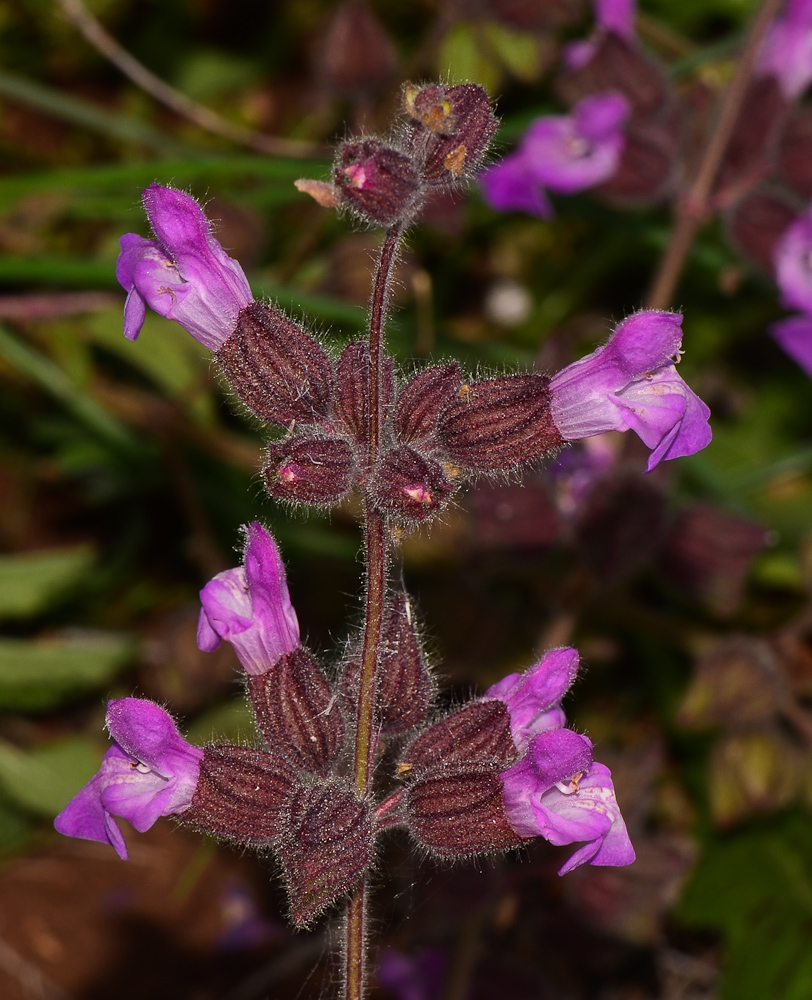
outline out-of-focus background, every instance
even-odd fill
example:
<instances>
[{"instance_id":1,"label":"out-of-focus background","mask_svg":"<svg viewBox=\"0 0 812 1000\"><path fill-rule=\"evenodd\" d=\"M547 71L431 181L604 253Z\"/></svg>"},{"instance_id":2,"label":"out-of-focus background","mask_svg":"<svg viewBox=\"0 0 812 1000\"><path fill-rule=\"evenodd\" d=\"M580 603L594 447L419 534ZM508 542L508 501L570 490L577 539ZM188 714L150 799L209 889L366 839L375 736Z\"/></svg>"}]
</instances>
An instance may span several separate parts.
<instances>
[{"instance_id":1,"label":"out-of-focus background","mask_svg":"<svg viewBox=\"0 0 812 1000\"><path fill-rule=\"evenodd\" d=\"M363 331L375 236L324 210L293 187L296 177L327 178L333 140L387 126L405 79L472 80L486 85L504 122L494 153L510 151L533 117L562 110L555 82L562 44L591 32L592 12L578 0L342 0L93 0L85 7L49 0L0 4L0 965L0 994L7 1000L238 1000L329 995L336 981L328 930L291 934L271 861L243 856L161 822L145 836L126 830L132 861L123 863L108 846L59 838L52 817L95 771L107 743L102 727L107 697L137 694L169 706L193 741L253 738L231 649L205 655L196 650L197 591L215 573L238 562L239 526L255 517L272 527L288 563L292 595L308 642L328 663L360 620L358 538L352 510L302 516L266 499L259 480L264 432L231 407L211 372L206 351L176 325L150 315L137 345L121 337L122 292L114 279L119 234L146 231L139 191L153 180L185 187L204 201L224 246L243 263L257 295L272 296L338 346ZM373 907L383 950L377 996L416 1000L510 997L514 1000L806 1000L812 992L812 382L764 332L782 313L771 277L733 248L722 219L703 228L674 302L685 313L683 376L713 408L714 441L706 451L642 475L646 451L633 440L602 439L517 482L482 482L432 528L404 542L404 578L417 600L430 654L449 699L485 687L550 646L575 643L586 667L566 706L572 725L594 738L597 758L609 764L640 860L627 869L585 868L558 880L565 851L539 842L517 856L476 865L436 866L394 835L381 857ZM604 340L613 323L640 306L672 227L668 206L616 206L589 193L557 200L553 221L491 211L476 191L435 205L412 235L400 271L388 342L408 372L416 359L456 357L473 373L533 365L554 371ZM638 26L642 46L662 62L685 101L710 107L730 78L753 4L744 0L644 0ZM171 111L114 66L128 55L195 104L190 118ZM242 145L201 126L201 106L250 134Z\"/></svg>"}]
</instances>

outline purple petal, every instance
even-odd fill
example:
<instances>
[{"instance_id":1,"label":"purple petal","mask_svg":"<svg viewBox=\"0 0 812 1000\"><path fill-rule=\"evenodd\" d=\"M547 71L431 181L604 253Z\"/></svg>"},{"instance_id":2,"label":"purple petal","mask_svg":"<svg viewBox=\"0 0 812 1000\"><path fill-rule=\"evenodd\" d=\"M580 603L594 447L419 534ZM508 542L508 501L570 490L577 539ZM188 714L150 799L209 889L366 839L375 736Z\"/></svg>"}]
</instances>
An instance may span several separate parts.
<instances>
[{"instance_id":1,"label":"purple petal","mask_svg":"<svg viewBox=\"0 0 812 1000\"><path fill-rule=\"evenodd\" d=\"M635 6L634 0L595 0L595 14L598 24L606 30L611 31L630 42L635 41L634 28Z\"/></svg>"},{"instance_id":2,"label":"purple petal","mask_svg":"<svg viewBox=\"0 0 812 1000\"><path fill-rule=\"evenodd\" d=\"M210 650L216 648L218 638L230 641L247 673L257 675L267 672L284 655L299 647L300 641L298 619L291 603L282 561L273 537L256 521L248 527L244 566L223 572L208 583L201 592L202 611L198 626L198 644L201 649Z\"/></svg>"},{"instance_id":3,"label":"purple petal","mask_svg":"<svg viewBox=\"0 0 812 1000\"><path fill-rule=\"evenodd\" d=\"M546 730L563 727L565 720L564 714L558 704L574 680L578 670L579 657L577 651L570 646L550 651L534 666L523 674L511 674L485 692L485 698L498 698L506 704L510 715L511 731L518 750L523 751L533 736Z\"/></svg>"},{"instance_id":4,"label":"purple petal","mask_svg":"<svg viewBox=\"0 0 812 1000\"><path fill-rule=\"evenodd\" d=\"M183 761L190 761L193 773L203 755L203 751L187 743L180 734L169 713L153 702L135 698L125 698L108 701L106 724L112 737L125 753L146 765L151 770L164 777L176 775L179 766L183 767Z\"/></svg>"},{"instance_id":5,"label":"purple petal","mask_svg":"<svg viewBox=\"0 0 812 1000\"><path fill-rule=\"evenodd\" d=\"M812 79L812 0L789 0L782 13L772 24L757 59L756 71L763 74L772 75L777 79L786 98L792 102L801 95Z\"/></svg>"},{"instance_id":6,"label":"purple petal","mask_svg":"<svg viewBox=\"0 0 812 1000\"><path fill-rule=\"evenodd\" d=\"M554 212L541 184L534 177L527 159L522 152L516 152L479 174L479 182L482 188L484 199L488 205L498 211L520 211L545 219L553 218Z\"/></svg>"},{"instance_id":7,"label":"purple petal","mask_svg":"<svg viewBox=\"0 0 812 1000\"><path fill-rule=\"evenodd\" d=\"M785 231L776 245L773 258L777 283L782 291L782 304L789 308L795 308L812 314L812 216L808 214L794 221Z\"/></svg>"},{"instance_id":8,"label":"purple petal","mask_svg":"<svg viewBox=\"0 0 812 1000\"><path fill-rule=\"evenodd\" d=\"M608 92L583 99L573 110L573 115L577 132L585 137L597 141L617 133L628 119L631 109L630 102L619 92Z\"/></svg>"},{"instance_id":9,"label":"purple petal","mask_svg":"<svg viewBox=\"0 0 812 1000\"><path fill-rule=\"evenodd\" d=\"M786 353L803 368L808 375L812 378L812 317L804 315L790 317L771 325L768 331Z\"/></svg>"},{"instance_id":10,"label":"purple petal","mask_svg":"<svg viewBox=\"0 0 812 1000\"><path fill-rule=\"evenodd\" d=\"M566 69L573 71L579 70L589 63L594 57L597 50L597 45L595 41L590 39L584 39L565 45L563 49L563 62Z\"/></svg>"},{"instance_id":11,"label":"purple petal","mask_svg":"<svg viewBox=\"0 0 812 1000\"><path fill-rule=\"evenodd\" d=\"M682 314L652 310L642 310L622 321L617 327L604 349L606 353L628 378L640 376L668 362L680 352L682 336Z\"/></svg>"},{"instance_id":12,"label":"purple petal","mask_svg":"<svg viewBox=\"0 0 812 1000\"><path fill-rule=\"evenodd\" d=\"M541 733L533 737L523 758L511 767L501 772L500 776L503 784L503 799L509 823L516 833L524 837L547 835L539 829L535 801L555 784L589 769L592 759L592 745L588 739L570 730L557 729Z\"/></svg>"},{"instance_id":13,"label":"purple petal","mask_svg":"<svg viewBox=\"0 0 812 1000\"><path fill-rule=\"evenodd\" d=\"M122 860L128 860L128 853L125 842L119 828L102 804L101 796L106 784L109 773L116 768L117 762L123 760L130 767L130 758L118 747L114 745L106 753L99 771L88 783L63 809L54 820L54 826L57 831L64 835L111 844Z\"/></svg>"}]
</instances>

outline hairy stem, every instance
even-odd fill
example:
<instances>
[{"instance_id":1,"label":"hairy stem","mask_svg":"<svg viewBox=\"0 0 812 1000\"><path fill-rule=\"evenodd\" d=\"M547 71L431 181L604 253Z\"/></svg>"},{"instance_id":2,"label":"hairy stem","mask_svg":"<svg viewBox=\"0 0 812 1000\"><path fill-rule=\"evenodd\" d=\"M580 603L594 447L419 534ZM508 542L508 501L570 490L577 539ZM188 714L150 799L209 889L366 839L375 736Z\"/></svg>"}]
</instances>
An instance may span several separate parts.
<instances>
[{"instance_id":1,"label":"hairy stem","mask_svg":"<svg viewBox=\"0 0 812 1000\"><path fill-rule=\"evenodd\" d=\"M691 187L677 205L675 225L669 243L661 260L646 302L646 307L652 309L665 309L670 305L697 231L707 218L709 198L744 99L758 49L768 25L777 13L781 0L765 0L752 23L733 78L725 93L719 113L710 130L706 146Z\"/></svg>"},{"instance_id":2,"label":"hairy stem","mask_svg":"<svg viewBox=\"0 0 812 1000\"><path fill-rule=\"evenodd\" d=\"M365 621L360 683L357 704L354 773L358 794L363 798L369 794L375 751L374 714L377 679L376 674L385 608L387 562L387 527L384 519L371 505L369 495L364 495L364 520L366 576ZM389 288L401 233L400 227L394 227L386 233L375 274L369 330L370 376L368 422L368 469L371 474L377 460L380 447L383 355L383 327ZM348 903L345 926L345 1000L361 1000L365 992L366 972L365 917L367 886L363 878Z\"/></svg>"}]
</instances>

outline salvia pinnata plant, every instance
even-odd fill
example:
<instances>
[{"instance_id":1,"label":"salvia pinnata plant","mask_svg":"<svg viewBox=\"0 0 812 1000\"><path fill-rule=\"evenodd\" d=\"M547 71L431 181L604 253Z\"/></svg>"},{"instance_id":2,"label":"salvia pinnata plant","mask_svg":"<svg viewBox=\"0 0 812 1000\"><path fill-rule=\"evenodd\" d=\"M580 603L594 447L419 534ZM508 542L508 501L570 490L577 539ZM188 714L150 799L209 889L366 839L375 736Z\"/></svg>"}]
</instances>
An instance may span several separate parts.
<instances>
[{"instance_id":1,"label":"salvia pinnata plant","mask_svg":"<svg viewBox=\"0 0 812 1000\"><path fill-rule=\"evenodd\" d=\"M404 87L405 121L387 137L350 139L339 147L330 182L304 181L299 184L325 206L340 206L365 223L385 230L374 278L368 338L348 344L339 355L276 307L254 299L241 267L222 250L197 202L184 192L152 184L143 195L154 238L124 235L117 276L127 291L125 336L137 338L147 306L179 323L204 345L239 404L281 433L267 445L263 480L269 495L287 502L329 508L356 492L363 517L365 568L363 632L328 670L303 644L278 548L270 530L256 522L246 526L243 564L219 574L202 589L197 644L208 652L229 641L240 659L261 745L190 747L162 707L133 697L110 702L106 723L113 741L99 772L56 819L61 833L110 843L123 859L128 855L115 816L145 831L162 815L240 846L274 853L282 872L293 924L309 927L325 910L344 904L344 996L356 1000L365 992L367 881L384 830L405 827L418 850L445 859L469 859L511 850L538 836L556 845L576 845L560 874L583 864L627 866L635 857L607 767L595 761L589 738L567 727L561 702L578 674L579 652L569 647L548 650L534 665L451 710L440 707L412 601L396 580L397 540L408 529L431 522L472 478L521 471L557 454L568 442L633 429L651 451L648 467L702 449L709 441L708 409L680 377L676 366L682 351L681 315L660 311L640 311L619 324L604 346L552 376L537 371L469 377L456 363L431 365L403 377L386 353L383 334L389 287L402 235L431 193L475 177L497 125L485 92L475 84ZM617 160L634 103L619 95L583 101L574 118L553 123L532 140L556 153L586 139L597 143L580 176L595 178ZM552 169L544 180L551 190L563 190Z\"/></svg>"}]
</instances>

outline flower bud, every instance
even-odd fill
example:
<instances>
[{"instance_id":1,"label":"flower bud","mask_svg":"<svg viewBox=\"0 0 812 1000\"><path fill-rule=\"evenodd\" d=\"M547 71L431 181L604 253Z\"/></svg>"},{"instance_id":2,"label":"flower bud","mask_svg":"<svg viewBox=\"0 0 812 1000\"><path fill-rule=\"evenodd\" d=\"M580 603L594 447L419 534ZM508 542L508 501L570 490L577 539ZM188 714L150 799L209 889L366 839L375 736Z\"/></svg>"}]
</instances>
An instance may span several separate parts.
<instances>
[{"instance_id":1,"label":"flower bud","mask_svg":"<svg viewBox=\"0 0 812 1000\"><path fill-rule=\"evenodd\" d=\"M300 647L278 660L272 671L248 678L248 692L255 710L258 727L267 745L309 771L321 771L335 760L343 745L344 727L338 705L324 676L308 651Z\"/></svg>"},{"instance_id":2,"label":"flower bud","mask_svg":"<svg viewBox=\"0 0 812 1000\"><path fill-rule=\"evenodd\" d=\"M205 747L200 768L200 775L191 806L182 816L183 823L201 832L228 839L240 844L259 847L271 845L280 835L280 813L289 806L295 790L295 775L289 764L279 756L260 750L238 746Z\"/></svg>"},{"instance_id":3,"label":"flower bud","mask_svg":"<svg viewBox=\"0 0 812 1000\"><path fill-rule=\"evenodd\" d=\"M416 778L439 770L457 770L465 766L504 768L516 761L517 752L511 733L509 710L501 700L473 701L426 729L402 752L403 764Z\"/></svg>"},{"instance_id":4,"label":"flower bud","mask_svg":"<svg viewBox=\"0 0 812 1000\"><path fill-rule=\"evenodd\" d=\"M766 272L773 273L775 249L780 239L797 216L797 208L787 196L775 191L757 188L738 202L728 217L728 233L739 249L761 266Z\"/></svg>"},{"instance_id":5,"label":"flower bud","mask_svg":"<svg viewBox=\"0 0 812 1000\"><path fill-rule=\"evenodd\" d=\"M353 484L354 462L352 449L346 440L336 437L299 437L284 441L271 443L268 449L268 463L264 471L266 486L271 497L317 504L337 504L346 494Z\"/></svg>"},{"instance_id":6,"label":"flower bud","mask_svg":"<svg viewBox=\"0 0 812 1000\"><path fill-rule=\"evenodd\" d=\"M421 441L433 434L440 414L445 407L453 398L459 387L461 381L458 367L456 363L446 365L429 367L417 374L404 388L399 395L394 412L394 423L399 436L404 442Z\"/></svg>"},{"instance_id":7,"label":"flower bud","mask_svg":"<svg viewBox=\"0 0 812 1000\"><path fill-rule=\"evenodd\" d=\"M392 517L420 521L425 520L441 509L445 502L460 484L452 479L439 463L407 447L401 447L390 451L384 456L369 486L379 509Z\"/></svg>"},{"instance_id":8,"label":"flower bud","mask_svg":"<svg viewBox=\"0 0 812 1000\"><path fill-rule=\"evenodd\" d=\"M597 187L597 192L607 198L629 203L637 203L662 198L669 190L673 182L676 152L673 136L666 129L642 123L629 126L626 132L624 146L617 167L612 176Z\"/></svg>"},{"instance_id":9,"label":"flower bud","mask_svg":"<svg viewBox=\"0 0 812 1000\"><path fill-rule=\"evenodd\" d=\"M366 439L369 416L370 362L369 347L365 341L356 341L347 345L338 362L336 372L336 390L333 413L343 424L356 441L363 443ZM394 394L394 379L392 359L384 358L382 365L381 405L385 408L390 405Z\"/></svg>"},{"instance_id":10,"label":"flower bud","mask_svg":"<svg viewBox=\"0 0 812 1000\"><path fill-rule=\"evenodd\" d=\"M493 116L486 91L479 85L468 83L450 87L432 85L421 87L407 83L404 88L404 107L413 121L407 136L407 142L417 161L422 164L422 177L433 186L450 184L459 179L472 177L476 172L489 143L498 128L498 120Z\"/></svg>"},{"instance_id":11,"label":"flower bud","mask_svg":"<svg viewBox=\"0 0 812 1000\"><path fill-rule=\"evenodd\" d=\"M505 849L519 845L522 841L509 825L503 803L502 784L498 771L483 769L469 769L461 773L451 774L441 773L409 783L407 794L407 821L409 830L418 842L442 857L457 857Z\"/></svg>"},{"instance_id":12,"label":"flower bud","mask_svg":"<svg viewBox=\"0 0 812 1000\"><path fill-rule=\"evenodd\" d=\"M780 140L778 151L779 170L795 193L805 200L812 198L812 109L805 107L794 111Z\"/></svg>"},{"instance_id":13,"label":"flower bud","mask_svg":"<svg viewBox=\"0 0 812 1000\"><path fill-rule=\"evenodd\" d=\"M324 418L329 410L332 378L332 368L329 359L318 343L290 319L264 304L255 303L240 312L235 330L215 355L223 373L243 403L262 418L277 424L312 423Z\"/></svg>"},{"instance_id":14,"label":"flower bud","mask_svg":"<svg viewBox=\"0 0 812 1000\"><path fill-rule=\"evenodd\" d=\"M364 139L345 142L340 146L333 176L344 203L366 222L386 227L410 220L419 206L421 191L420 179L410 157L376 139Z\"/></svg>"},{"instance_id":15,"label":"flower bud","mask_svg":"<svg viewBox=\"0 0 812 1000\"><path fill-rule=\"evenodd\" d=\"M319 68L327 84L336 92L353 97L362 97L383 87L391 77L396 64L396 57L392 43L379 19L362 0L344 0L336 8L329 22L324 38Z\"/></svg>"},{"instance_id":16,"label":"flower bud","mask_svg":"<svg viewBox=\"0 0 812 1000\"><path fill-rule=\"evenodd\" d=\"M411 606L407 595L401 592L391 602L384 627L376 688L376 721L383 736L404 733L423 721L429 708L433 689L433 683L425 662L412 618ZM361 662L360 651L350 658L345 669L342 696L353 705L357 702Z\"/></svg>"},{"instance_id":17,"label":"flower bud","mask_svg":"<svg viewBox=\"0 0 812 1000\"><path fill-rule=\"evenodd\" d=\"M299 927L307 926L327 907L350 891L373 860L373 825L368 806L357 797L354 790L335 780L312 788L299 790L287 819L286 835L278 847L278 856L283 868L291 909L291 919Z\"/></svg>"},{"instance_id":18,"label":"flower bud","mask_svg":"<svg viewBox=\"0 0 812 1000\"><path fill-rule=\"evenodd\" d=\"M452 459L471 469L483 471L500 471L541 456L559 446L564 440L553 423L550 411L549 379L541 375L529 374L492 379L463 386L457 397L443 412L439 420L438 437Z\"/></svg>"}]
</instances>

